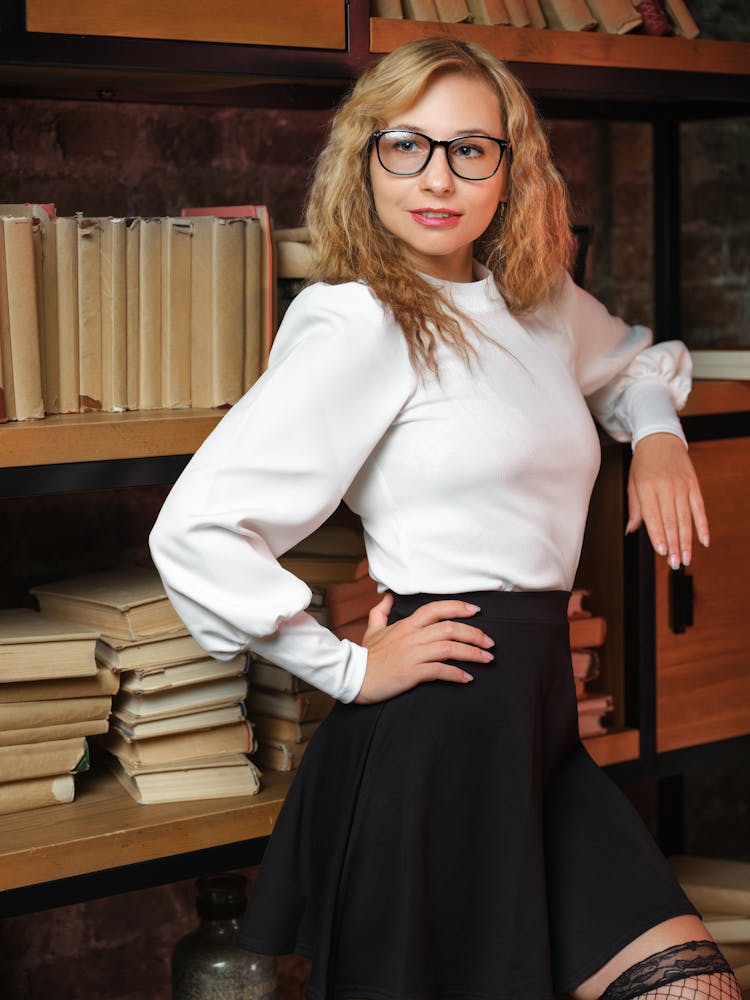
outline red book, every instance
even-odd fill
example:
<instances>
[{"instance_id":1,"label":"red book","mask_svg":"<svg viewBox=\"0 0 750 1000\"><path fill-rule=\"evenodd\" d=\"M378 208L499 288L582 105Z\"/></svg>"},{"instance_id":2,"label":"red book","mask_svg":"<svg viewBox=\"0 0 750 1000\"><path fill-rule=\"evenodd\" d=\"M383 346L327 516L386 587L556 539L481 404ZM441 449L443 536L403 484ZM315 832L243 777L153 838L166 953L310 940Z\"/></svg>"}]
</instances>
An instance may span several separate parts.
<instances>
[{"instance_id":1,"label":"red book","mask_svg":"<svg viewBox=\"0 0 750 1000\"><path fill-rule=\"evenodd\" d=\"M583 649L602 646L606 637L606 620L601 616L593 616L586 618L575 618L569 620L570 640L571 649Z\"/></svg>"}]
</instances>

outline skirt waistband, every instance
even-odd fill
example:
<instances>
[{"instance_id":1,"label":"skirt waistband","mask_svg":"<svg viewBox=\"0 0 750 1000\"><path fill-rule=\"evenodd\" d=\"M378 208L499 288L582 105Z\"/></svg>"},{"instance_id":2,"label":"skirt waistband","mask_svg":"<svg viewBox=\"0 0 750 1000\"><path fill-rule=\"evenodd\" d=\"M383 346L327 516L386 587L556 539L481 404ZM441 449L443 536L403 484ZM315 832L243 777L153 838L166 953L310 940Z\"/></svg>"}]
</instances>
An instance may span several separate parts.
<instances>
[{"instance_id":1,"label":"skirt waistband","mask_svg":"<svg viewBox=\"0 0 750 1000\"><path fill-rule=\"evenodd\" d=\"M481 610L476 617L494 620L553 622L558 623L567 622L567 613L570 596L570 591L556 590L552 591L481 591L452 594L435 594L421 593L404 595L394 594L394 604L390 617L397 619L407 617L420 607L433 601L460 600L478 606Z\"/></svg>"}]
</instances>

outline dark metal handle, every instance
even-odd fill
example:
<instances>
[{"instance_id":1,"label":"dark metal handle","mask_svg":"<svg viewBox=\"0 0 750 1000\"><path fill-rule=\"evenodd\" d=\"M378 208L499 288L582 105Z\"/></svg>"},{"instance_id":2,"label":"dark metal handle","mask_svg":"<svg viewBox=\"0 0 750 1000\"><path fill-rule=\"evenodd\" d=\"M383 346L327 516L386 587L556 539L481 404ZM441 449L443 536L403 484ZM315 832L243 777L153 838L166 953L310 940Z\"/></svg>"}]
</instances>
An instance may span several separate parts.
<instances>
[{"instance_id":1,"label":"dark metal handle","mask_svg":"<svg viewBox=\"0 0 750 1000\"><path fill-rule=\"evenodd\" d=\"M670 570L669 581L669 623L671 631L676 634L684 633L687 628L693 626L693 577L685 573L685 569L682 565L678 570Z\"/></svg>"}]
</instances>

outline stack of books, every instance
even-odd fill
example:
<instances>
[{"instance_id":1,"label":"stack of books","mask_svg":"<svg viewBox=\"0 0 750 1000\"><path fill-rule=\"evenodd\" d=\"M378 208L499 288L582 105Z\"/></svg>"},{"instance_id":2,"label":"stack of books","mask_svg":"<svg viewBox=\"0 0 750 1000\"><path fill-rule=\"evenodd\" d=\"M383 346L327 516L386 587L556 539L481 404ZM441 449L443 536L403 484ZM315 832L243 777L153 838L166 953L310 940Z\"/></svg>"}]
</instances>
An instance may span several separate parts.
<instances>
[{"instance_id":1,"label":"stack of books","mask_svg":"<svg viewBox=\"0 0 750 1000\"><path fill-rule=\"evenodd\" d=\"M606 636L606 621L604 617L594 614L583 605L591 593L584 589L573 589L568 607L571 653L578 709L579 733L582 738L605 734L607 730L605 723L606 716L614 709L613 697L610 693L592 691L588 685L599 676L599 649L604 643Z\"/></svg>"},{"instance_id":2,"label":"stack of books","mask_svg":"<svg viewBox=\"0 0 750 1000\"><path fill-rule=\"evenodd\" d=\"M75 793L74 776L89 767L87 736L106 732L113 694L117 691L117 677L96 665L95 652L98 633L92 626L72 624L27 608L0 610L0 814L72 801Z\"/></svg>"},{"instance_id":3,"label":"stack of books","mask_svg":"<svg viewBox=\"0 0 750 1000\"><path fill-rule=\"evenodd\" d=\"M253 748L252 732L245 718L244 703L247 686L244 655L224 663L208 657L187 632L166 595L156 570L129 566L32 588L43 610L54 608L56 616L73 621L94 621L101 634L94 653L101 667L119 680L119 689L113 700L110 730L97 741L109 752L108 762L116 776L139 803L159 802L253 794L259 790L259 773L245 755Z\"/></svg>"}]
</instances>

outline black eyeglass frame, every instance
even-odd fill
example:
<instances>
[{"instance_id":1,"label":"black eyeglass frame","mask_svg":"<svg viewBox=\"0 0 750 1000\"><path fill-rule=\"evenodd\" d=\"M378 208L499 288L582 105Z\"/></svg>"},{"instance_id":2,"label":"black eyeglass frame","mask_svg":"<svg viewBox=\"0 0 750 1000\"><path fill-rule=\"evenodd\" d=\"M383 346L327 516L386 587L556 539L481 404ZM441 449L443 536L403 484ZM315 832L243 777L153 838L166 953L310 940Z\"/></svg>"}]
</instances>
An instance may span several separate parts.
<instances>
[{"instance_id":1,"label":"black eyeglass frame","mask_svg":"<svg viewBox=\"0 0 750 1000\"><path fill-rule=\"evenodd\" d=\"M395 176L409 177L418 175L427 168L436 147L444 147L446 154L446 161L451 171L460 179L472 181L481 181L489 179L495 175L499 169L506 151L511 154L512 150L511 141L481 134L471 134L457 136L449 140L435 140L423 133L410 129L384 129L377 130L371 134L368 145L369 150L375 145L378 160L383 169ZM474 138L489 140L499 145L500 154L496 168L489 174L480 178L467 177L459 173L452 164L449 154L449 149L454 143ZM419 169L404 173L392 170L384 164L381 156L379 144L381 138L385 135L395 133L415 135L427 141L430 147L425 161Z\"/></svg>"}]
</instances>

